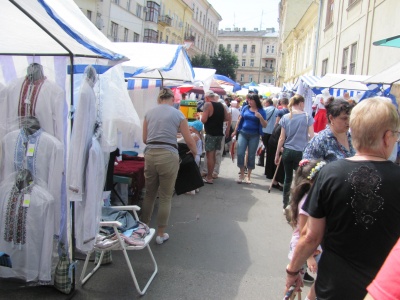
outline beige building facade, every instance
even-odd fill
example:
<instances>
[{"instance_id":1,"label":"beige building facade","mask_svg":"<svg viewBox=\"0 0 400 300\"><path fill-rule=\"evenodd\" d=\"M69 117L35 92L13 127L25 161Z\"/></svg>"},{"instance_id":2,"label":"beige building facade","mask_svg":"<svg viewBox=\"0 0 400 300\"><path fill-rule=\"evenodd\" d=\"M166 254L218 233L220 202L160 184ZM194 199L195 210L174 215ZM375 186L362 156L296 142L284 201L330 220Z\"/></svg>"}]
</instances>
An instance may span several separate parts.
<instances>
[{"instance_id":1,"label":"beige building facade","mask_svg":"<svg viewBox=\"0 0 400 300\"><path fill-rule=\"evenodd\" d=\"M219 23L222 19L218 12L213 7L207 0L184 0L192 9L193 12L191 25L185 40L187 47L189 56L192 57L196 55L205 54L211 56L218 51L218 31Z\"/></svg>"},{"instance_id":2,"label":"beige building facade","mask_svg":"<svg viewBox=\"0 0 400 300\"><path fill-rule=\"evenodd\" d=\"M334 73L354 75L374 75L400 61L400 49L373 45L373 42L399 34L400 24L397 20L397 14L400 10L400 1L396 0L316 0L310 1L282 0L280 4L279 18L280 24L280 42L278 52L277 86L287 82L295 82L300 75L310 75L323 76L328 73Z\"/></svg>"},{"instance_id":3,"label":"beige building facade","mask_svg":"<svg viewBox=\"0 0 400 300\"><path fill-rule=\"evenodd\" d=\"M233 30L227 29L219 31L218 40L219 45L221 45L226 49L231 51L231 52L238 57L239 67L236 72L236 80L241 84L243 84L254 81L258 83L269 83L273 85L275 84L275 77L278 41L279 34L275 30L274 28L269 28L265 30L259 30L256 28L252 31L247 31L246 28L234 28Z\"/></svg>"},{"instance_id":4,"label":"beige building facade","mask_svg":"<svg viewBox=\"0 0 400 300\"><path fill-rule=\"evenodd\" d=\"M393 36L398 35L400 31L400 23L398 20L398 14L400 11L400 1L396 0L342 0L340 1L326 0L321 8L321 21L319 31L319 39L316 70L317 75L323 75L327 73L337 73L363 75L373 75L388 68L395 63L400 61L400 49L380 46L374 46L372 42Z\"/></svg>"},{"instance_id":5,"label":"beige building facade","mask_svg":"<svg viewBox=\"0 0 400 300\"><path fill-rule=\"evenodd\" d=\"M316 47L316 33L318 22L318 11L319 5L315 2L311 2L311 3L299 21L295 26L286 36L282 44L283 44L281 55L281 70L284 70L283 82L289 82L294 83L302 75L313 75L314 70Z\"/></svg>"},{"instance_id":6,"label":"beige building facade","mask_svg":"<svg viewBox=\"0 0 400 300\"><path fill-rule=\"evenodd\" d=\"M96 26L105 35L113 42L142 42L143 40L146 11L146 0L140 0L75 0L75 3L80 7L83 12Z\"/></svg>"},{"instance_id":7,"label":"beige building facade","mask_svg":"<svg viewBox=\"0 0 400 300\"><path fill-rule=\"evenodd\" d=\"M192 20L192 16L193 12L191 8L182 0L161 0L160 13L158 19L158 38L160 43L175 44L184 44L185 37L188 34Z\"/></svg>"}]
</instances>

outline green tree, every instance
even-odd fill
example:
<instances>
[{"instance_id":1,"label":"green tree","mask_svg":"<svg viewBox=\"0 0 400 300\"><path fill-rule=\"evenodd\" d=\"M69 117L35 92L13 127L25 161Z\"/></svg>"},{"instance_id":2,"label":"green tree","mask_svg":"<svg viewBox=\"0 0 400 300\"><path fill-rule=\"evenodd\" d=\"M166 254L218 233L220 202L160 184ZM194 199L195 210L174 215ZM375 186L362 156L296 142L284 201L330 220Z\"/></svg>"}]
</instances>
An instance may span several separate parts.
<instances>
[{"instance_id":1,"label":"green tree","mask_svg":"<svg viewBox=\"0 0 400 300\"><path fill-rule=\"evenodd\" d=\"M211 61L209 56L205 54L201 54L199 55L195 55L191 60L192 67L205 68L213 68Z\"/></svg>"},{"instance_id":2,"label":"green tree","mask_svg":"<svg viewBox=\"0 0 400 300\"><path fill-rule=\"evenodd\" d=\"M211 58L212 67L216 69L216 74L218 74L226 76L230 78L235 81L236 81L236 70L239 66L238 59L236 55L229 50L225 49L222 44L220 45L217 53L212 57Z\"/></svg>"}]
</instances>

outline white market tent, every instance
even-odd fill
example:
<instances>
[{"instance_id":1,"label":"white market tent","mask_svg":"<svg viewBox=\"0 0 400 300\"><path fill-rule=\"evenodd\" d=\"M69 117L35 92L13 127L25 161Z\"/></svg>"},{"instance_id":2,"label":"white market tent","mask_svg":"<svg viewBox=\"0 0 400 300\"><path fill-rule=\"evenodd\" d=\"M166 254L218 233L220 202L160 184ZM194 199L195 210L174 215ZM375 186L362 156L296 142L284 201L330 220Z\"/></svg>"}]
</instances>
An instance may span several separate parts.
<instances>
[{"instance_id":1,"label":"white market tent","mask_svg":"<svg viewBox=\"0 0 400 300\"><path fill-rule=\"evenodd\" d=\"M56 1L40 0L35 1L13 0L0 0L1 9L0 28L2 27L0 43L0 55L27 56L67 56L75 65L86 64L93 64L105 66L104 70L127 59L127 58L113 50L112 44L83 14L77 5L71 0Z\"/></svg>"},{"instance_id":2,"label":"white market tent","mask_svg":"<svg viewBox=\"0 0 400 300\"><path fill-rule=\"evenodd\" d=\"M64 90L69 90L70 103L73 104L73 73L82 73L88 64L94 65L100 74L117 64L128 59L114 50L112 44L83 14L77 5L71 0L56 1L42 0L0 0L1 13L0 24L1 31L0 36L0 83L6 84L15 79L26 75L26 68L30 63L35 62L42 65L48 79L54 81ZM67 206L63 208L64 218L68 218ZM67 77L67 70L70 71L71 81ZM61 197L66 200L65 192Z\"/></svg>"},{"instance_id":3,"label":"white market tent","mask_svg":"<svg viewBox=\"0 0 400 300\"><path fill-rule=\"evenodd\" d=\"M118 52L122 53L130 59L122 64L125 73L125 77L168 80L175 80L192 82L195 76L195 75L185 48L181 45L161 44L147 43L113 43Z\"/></svg>"},{"instance_id":4,"label":"white market tent","mask_svg":"<svg viewBox=\"0 0 400 300\"><path fill-rule=\"evenodd\" d=\"M349 92L350 96L355 96L360 93L362 93L368 90L368 87L361 82L369 76L361 75L357 75L339 74L328 73L324 77L312 84L312 88L316 91L317 89L321 90L325 88L330 88L330 93L334 96L341 96L345 92Z\"/></svg>"},{"instance_id":5,"label":"white market tent","mask_svg":"<svg viewBox=\"0 0 400 300\"><path fill-rule=\"evenodd\" d=\"M199 86L203 85L202 86L205 92L206 91L210 90L211 84L213 80L214 76L216 72L216 69L202 68L193 68L193 69L195 73L194 84Z\"/></svg>"},{"instance_id":6,"label":"white market tent","mask_svg":"<svg viewBox=\"0 0 400 300\"><path fill-rule=\"evenodd\" d=\"M379 73L365 79L363 82L367 84L389 84L389 85L397 82L400 81L400 61L389 68Z\"/></svg>"}]
</instances>

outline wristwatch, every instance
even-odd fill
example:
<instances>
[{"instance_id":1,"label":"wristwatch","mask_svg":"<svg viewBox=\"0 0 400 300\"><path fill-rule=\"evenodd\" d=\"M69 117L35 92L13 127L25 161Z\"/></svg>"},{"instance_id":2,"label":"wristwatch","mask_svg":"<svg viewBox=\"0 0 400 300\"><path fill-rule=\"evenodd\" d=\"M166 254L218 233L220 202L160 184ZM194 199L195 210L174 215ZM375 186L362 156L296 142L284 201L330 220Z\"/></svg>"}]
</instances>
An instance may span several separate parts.
<instances>
[{"instance_id":1,"label":"wristwatch","mask_svg":"<svg viewBox=\"0 0 400 300\"><path fill-rule=\"evenodd\" d=\"M294 272L289 270L287 265L286 270L286 272L288 275L295 276L299 274L300 270Z\"/></svg>"}]
</instances>

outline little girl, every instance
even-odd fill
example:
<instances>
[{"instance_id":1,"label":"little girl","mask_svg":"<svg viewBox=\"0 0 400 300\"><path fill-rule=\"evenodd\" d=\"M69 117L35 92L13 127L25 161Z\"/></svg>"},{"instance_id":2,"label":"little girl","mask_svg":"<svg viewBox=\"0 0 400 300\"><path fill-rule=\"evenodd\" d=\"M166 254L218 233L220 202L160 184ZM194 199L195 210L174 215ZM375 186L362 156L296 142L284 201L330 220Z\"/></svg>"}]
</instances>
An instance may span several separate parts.
<instances>
[{"instance_id":1,"label":"little girl","mask_svg":"<svg viewBox=\"0 0 400 300\"><path fill-rule=\"evenodd\" d=\"M320 170L326 163L325 161L317 160L312 160L302 159L300 163L295 175L294 187L291 192L292 193L290 205L291 213L291 224L293 228L293 232L290 244L290 251L288 256L291 261L296 246L299 240L302 231L307 222L308 213L301 209L307 197L308 193ZM322 249L319 245L314 254L307 259L307 263L300 272L304 276L307 266L311 272L316 273L317 269L317 262L319 259ZM313 283L307 296L304 300L315 300L316 298L314 284Z\"/></svg>"}]
</instances>

